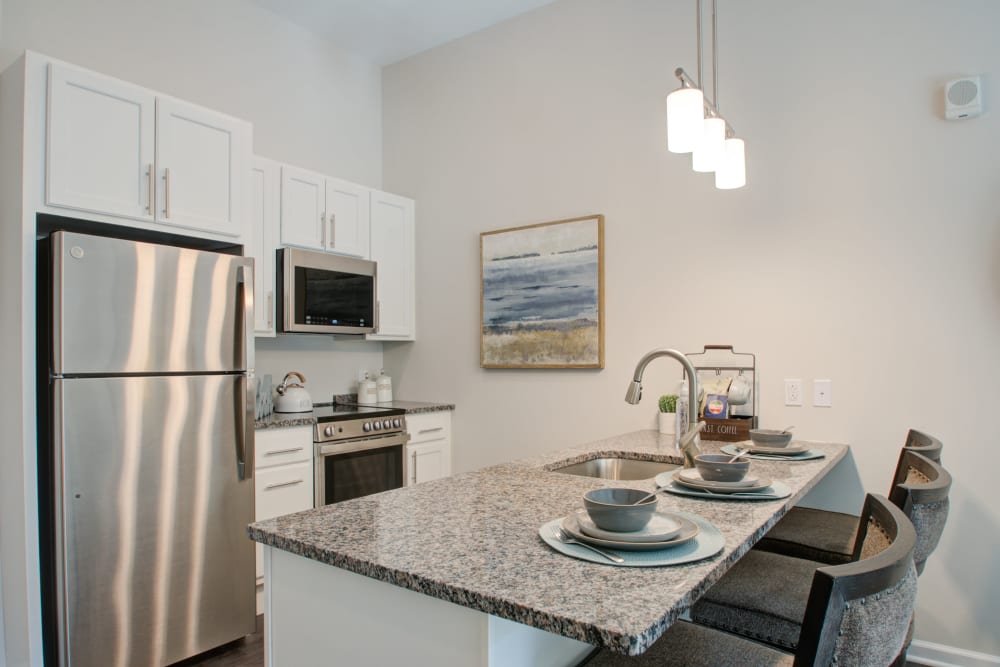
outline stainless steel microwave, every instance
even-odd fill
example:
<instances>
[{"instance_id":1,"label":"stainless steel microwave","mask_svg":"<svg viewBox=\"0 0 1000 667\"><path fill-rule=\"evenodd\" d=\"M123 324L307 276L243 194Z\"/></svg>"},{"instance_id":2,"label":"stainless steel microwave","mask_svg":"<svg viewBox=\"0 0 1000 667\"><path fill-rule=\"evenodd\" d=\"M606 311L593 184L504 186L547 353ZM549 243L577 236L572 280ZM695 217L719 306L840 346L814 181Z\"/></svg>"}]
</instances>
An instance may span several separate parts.
<instances>
[{"instance_id":1,"label":"stainless steel microwave","mask_svg":"<svg viewBox=\"0 0 1000 667\"><path fill-rule=\"evenodd\" d=\"M377 266L375 262L320 252L290 248L279 248L277 252L276 272L278 303L278 331L284 333L363 334L377 332Z\"/></svg>"}]
</instances>

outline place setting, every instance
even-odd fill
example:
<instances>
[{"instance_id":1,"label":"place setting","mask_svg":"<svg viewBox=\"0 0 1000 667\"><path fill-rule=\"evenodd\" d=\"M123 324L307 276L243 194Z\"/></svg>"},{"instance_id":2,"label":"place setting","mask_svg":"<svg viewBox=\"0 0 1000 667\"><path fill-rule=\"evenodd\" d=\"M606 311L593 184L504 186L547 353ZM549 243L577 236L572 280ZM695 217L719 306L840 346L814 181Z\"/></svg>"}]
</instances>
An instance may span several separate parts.
<instances>
[{"instance_id":1,"label":"place setting","mask_svg":"<svg viewBox=\"0 0 1000 667\"><path fill-rule=\"evenodd\" d=\"M659 473L654 480L658 487L672 494L720 500L775 500L785 498L791 495L791 489L784 483L750 473L750 461L745 460L749 450L739 450L725 454L702 454L695 457L695 468L685 468L672 472Z\"/></svg>"},{"instance_id":2,"label":"place setting","mask_svg":"<svg viewBox=\"0 0 1000 667\"><path fill-rule=\"evenodd\" d=\"M663 489L658 488L651 493L644 490L621 488L605 488L588 491L583 497L584 507L575 510L567 516L550 521L539 528L539 535L550 547L566 555L591 562L630 567L645 567L682 564L712 557L722 550L725 540L718 528L704 518L690 513L659 510L658 495Z\"/></svg>"},{"instance_id":3,"label":"place setting","mask_svg":"<svg viewBox=\"0 0 1000 667\"><path fill-rule=\"evenodd\" d=\"M791 442L792 434L790 430L794 427L789 426L782 430L770 429L751 429L749 433L751 440L722 446L721 450L724 454L735 455L743 451L747 451L747 458L761 460L774 460L797 461L811 460L824 458L826 454L821 451L812 449L802 443Z\"/></svg>"}]
</instances>

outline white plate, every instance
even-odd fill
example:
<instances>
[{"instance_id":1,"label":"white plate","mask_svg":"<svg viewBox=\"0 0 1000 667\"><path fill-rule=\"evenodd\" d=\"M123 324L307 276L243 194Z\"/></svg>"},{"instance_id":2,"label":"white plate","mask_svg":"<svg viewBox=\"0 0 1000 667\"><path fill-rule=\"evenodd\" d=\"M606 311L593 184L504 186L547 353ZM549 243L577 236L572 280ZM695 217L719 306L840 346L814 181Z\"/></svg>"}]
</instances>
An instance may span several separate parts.
<instances>
[{"instance_id":1,"label":"white plate","mask_svg":"<svg viewBox=\"0 0 1000 667\"><path fill-rule=\"evenodd\" d=\"M581 531L588 536L606 540L633 542L663 542L674 539L681 533L681 523L671 515L661 512L654 513L647 525L638 531L624 532L603 530L595 524L585 510L578 510L574 513Z\"/></svg>"},{"instance_id":2,"label":"white plate","mask_svg":"<svg viewBox=\"0 0 1000 667\"><path fill-rule=\"evenodd\" d=\"M772 484L772 480L765 478L758 478L754 484L749 486L741 486L735 487L727 483L712 482L703 480L697 481L685 478L682 474L684 469L674 472L673 479L677 484L688 487L697 489L708 490L717 493L748 493L762 490L767 488Z\"/></svg>"},{"instance_id":3,"label":"white plate","mask_svg":"<svg viewBox=\"0 0 1000 667\"><path fill-rule=\"evenodd\" d=\"M666 549L681 545L694 539L700 531L698 524L683 516L671 513L668 515L680 523L681 529L678 535L673 539L657 542L632 542L617 540L607 540L594 537L586 534L581 531L577 518L577 514L586 510L578 509L563 520L561 525L570 535L579 540L600 547L625 551L650 551Z\"/></svg>"},{"instance_id":4,"label":"white plate","mask_svg":"<svg viewBox=\"0 0 1000 667\"><path fill-rule=\"evenodd\" d=\"M715 481L705 480L697 469L682 469L677 473L687 481L697 484L710 484L720 486L738 488L755 486L760 481L758 477L749 475L738 481L730 482Z\"/></svg>"}]
</instances>

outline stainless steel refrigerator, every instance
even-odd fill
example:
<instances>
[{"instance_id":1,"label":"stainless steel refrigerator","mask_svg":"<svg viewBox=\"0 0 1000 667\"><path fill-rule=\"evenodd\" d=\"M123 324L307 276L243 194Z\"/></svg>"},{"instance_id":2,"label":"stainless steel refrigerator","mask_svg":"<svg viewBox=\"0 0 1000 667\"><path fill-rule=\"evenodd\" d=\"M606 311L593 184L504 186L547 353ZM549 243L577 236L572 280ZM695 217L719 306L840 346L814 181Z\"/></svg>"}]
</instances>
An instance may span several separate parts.
<instances>
[{"instance_id":1,"label":"stainless steel refrigerator","mask_svg":"<svg viewBox=\"0 0 1000 667\"><path fill-rule=\"evenodd\" d=\"M48 554L47 664L119 666L167 665L255 631L255 553L245 528L253 519L253 325L252 260L233 255L60 231L53 233L39 250L48 281L46 305L38 310L49 334L47 418L40 418L40 487L46 490L42 551Z\"/></svg>"}]
</instances>

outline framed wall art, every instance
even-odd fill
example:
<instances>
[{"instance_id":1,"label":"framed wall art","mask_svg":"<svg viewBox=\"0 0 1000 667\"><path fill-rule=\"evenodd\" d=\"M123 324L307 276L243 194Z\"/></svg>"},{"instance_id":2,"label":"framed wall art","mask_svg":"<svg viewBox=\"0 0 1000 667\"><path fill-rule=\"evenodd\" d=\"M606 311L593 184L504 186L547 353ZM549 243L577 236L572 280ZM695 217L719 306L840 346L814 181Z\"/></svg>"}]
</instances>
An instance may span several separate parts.
<instances>
[{"instance_id":1,"label":"framed wall art","mask_svg":"<svg viewBox=\"0 0 1000 667\"><path fill-rule=\"evenodd\" d=\"M487 232L480 234L481 262L481 368L604 368L603 214L583 217Z\"/></svg>"}]
</instances>

